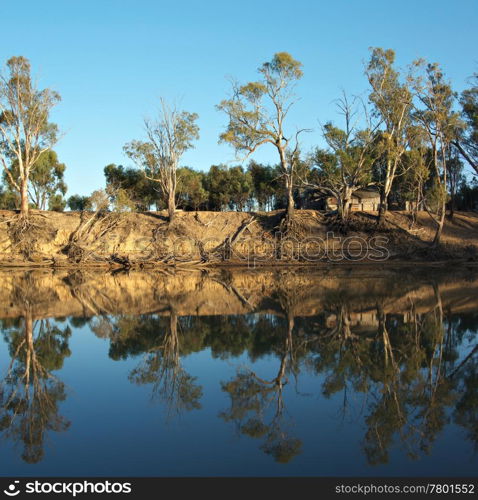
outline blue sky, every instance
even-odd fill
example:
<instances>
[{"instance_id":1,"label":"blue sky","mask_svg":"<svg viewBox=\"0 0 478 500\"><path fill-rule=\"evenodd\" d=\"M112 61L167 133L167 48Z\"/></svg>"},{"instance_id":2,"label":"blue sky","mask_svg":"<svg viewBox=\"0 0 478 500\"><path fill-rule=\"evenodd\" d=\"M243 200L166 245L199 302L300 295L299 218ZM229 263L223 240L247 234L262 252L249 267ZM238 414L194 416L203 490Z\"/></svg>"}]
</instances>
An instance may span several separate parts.
<instances>
[{"instance_id":1,"label":"blue sky","mask_svg":"<svg viewBox=\"0 0 478 500\"><path fill-rule=\"evenodd\" d=\"M103 167L109 163L129 164L122 152L123 145L132 139L142 137L142 117L154 115L159 96L180 102L182 108L200 114L201 137L194 149L186 154L183 164L206 170L211 164L234 162L234 152L229 146L217 144L218 136L227 121L214 107L230 90L228 75L244 81L257 78L256 69L277 51L287 51L303 63L304 77L296 89L300 99L290 117L290 129L303 128L315 129L302 141L305 152L320 141L319 122L338 119L333 101L343 89L352 94L365 94L368 85L362 73L370 46L395 49L398 65L405 65L418 57L440 62L458 92L466 86L466 79L478 69L477 0L403 0L396 2L369 0L303 1L194 1L106 0L44 1L2 2L0 12L2 23L1 63L14 54L28 57L41 85L53 88L61 94L62 100L52 117L64 134L56 149L62 162L67 164L66 179L70 193L88 194L104 184ZM259 161L276 162L274 151L266 148L254 157Z\"/></svg>"}]
</instances>

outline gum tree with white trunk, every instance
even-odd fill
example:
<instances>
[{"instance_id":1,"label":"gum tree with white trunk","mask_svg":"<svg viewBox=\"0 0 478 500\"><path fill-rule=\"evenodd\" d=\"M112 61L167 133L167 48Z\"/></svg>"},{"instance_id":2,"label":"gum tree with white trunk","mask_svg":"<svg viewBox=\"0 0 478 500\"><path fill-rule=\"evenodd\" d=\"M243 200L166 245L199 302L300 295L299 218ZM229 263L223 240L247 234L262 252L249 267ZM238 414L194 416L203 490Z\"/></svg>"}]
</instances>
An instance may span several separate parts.
<instances>
[{"instance_id":1,"label":"gum tree with white trunk","mask_svg":"<svg viewBox=\"0 0 478 500\"><path fill-rule=\"evenodd\" d=\"M57 141L57 126L49 122L49 116L52 109L60 100L59 94L51 89L39 89L36 83L31 76L30 62L24 57L11 57L6 64L6 70L0 76L0 162L4 169L10 185L20 194L20 216L27 218L29 211L28 191L30 176L38 160L43 153L51 149ZM12 176L10 167L14 161L18 167L18 179Z\"/></svg>"}]
</instances>

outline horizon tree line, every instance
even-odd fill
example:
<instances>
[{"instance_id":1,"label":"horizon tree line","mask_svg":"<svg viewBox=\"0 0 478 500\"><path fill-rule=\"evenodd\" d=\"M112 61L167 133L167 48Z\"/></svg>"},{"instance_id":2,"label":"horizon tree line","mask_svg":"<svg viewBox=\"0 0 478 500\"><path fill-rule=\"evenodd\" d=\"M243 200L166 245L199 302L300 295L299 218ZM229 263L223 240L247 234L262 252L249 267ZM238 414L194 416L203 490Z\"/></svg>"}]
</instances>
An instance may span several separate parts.
<instances>
[{"instance_id":1,"label":"horizon tree line","mask_svg":"<svg viewBox=\"0 0 478 500\"><path fill-rule=\"evenodd\" d=\"M144 120L144 139L128 141L123 150L137 168L110 165L105 168L106 192L112 202L119 197L132 210L167 209L169 221L174 222L175 209L198 210L284 210L282 225L286 231L292 226L295 208L312 207L319 197L333 196L337 201L339 219L344 223L349 219L352 194L359 189L374 187L380 194L378 224L382 224L389 206L409 200L414 212L424 208L437 227L433 244L439 243L447 209L475 208L477 203L478 147L478 74L472 76L469 87L459 95L452 89L439 64L417 59L405 71L396 67L394 50L371 47L370 59L363 70L369 84L368 101L344 94L337 101L338 113L344 122L340 125L330 120L322 126L323 147L317 147L305 154L300 148L300 137L307 129L292 130L288 115L298 98L295 91L297 83L303 76L302 64L286 52L279 52L258 68L259 80L243 84L233 81L231 98L220 101L216 108L227 116L227 124L218 141L233 147L241 164L249 158L249 166L212 165L209 172L199 172L181 164L182 156L199 139L198 114L176 108L161 98L158 116ZM31 74L30 62L22 56L10 58L0 78L0 162L3 167L3 185L0 189L0 209L20 209L20 217L26 219L30 208L56 210L87 210L91 204L88 197L73 195L66 201L65 168L53 150L59 136L57 125L50 122L50 112L60 100L59 94L49 89L39 89ZM253 161L252 155L267 143L277 150L277 164L261 165ZM471 182L464 174L465 164L471 169L474 177Z\"/></svg>"}]
</instances>

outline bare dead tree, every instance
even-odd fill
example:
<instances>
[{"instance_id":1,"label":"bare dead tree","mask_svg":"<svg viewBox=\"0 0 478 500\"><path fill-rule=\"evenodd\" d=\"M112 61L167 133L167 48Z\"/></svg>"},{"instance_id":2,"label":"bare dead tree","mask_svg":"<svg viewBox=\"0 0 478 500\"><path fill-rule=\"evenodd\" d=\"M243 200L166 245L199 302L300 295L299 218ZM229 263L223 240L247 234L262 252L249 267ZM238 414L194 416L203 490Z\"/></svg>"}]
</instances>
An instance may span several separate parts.
<instances>
[{"instance_id":1,"label":"bare dead tree","mask_svg":"<svg viewBox=\"0 0 478 500\"><path fill-rule=\"evenodd\" d=\"M193 147L192 141L199 138L199 128L196 122L198 115L184 111L178 111L175 106L171 107L161 98L159 116L155 119L144 119L144 128L147 137L146 141L133 141L125 145L124 151L143 171L147 178L159 184L168 212L169 221L173 222L176 206L177 172L181 158L185 152Z\"/></svg>"}]
</instances>

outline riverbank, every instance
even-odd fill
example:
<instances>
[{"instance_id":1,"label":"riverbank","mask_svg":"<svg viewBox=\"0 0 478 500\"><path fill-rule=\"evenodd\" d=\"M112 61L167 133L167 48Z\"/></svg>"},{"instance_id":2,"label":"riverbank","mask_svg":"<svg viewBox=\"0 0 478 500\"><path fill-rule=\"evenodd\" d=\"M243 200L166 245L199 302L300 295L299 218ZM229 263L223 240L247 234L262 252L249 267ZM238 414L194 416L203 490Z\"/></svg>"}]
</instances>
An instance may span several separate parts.
<instances>
[{"instance_id":1,"label":"riverbank","mask_svg":"<svg viewBox=\"0 0 478 500\"><path fill-rule=\"evenodd\" d=\"M292 230L285 235L278 230L283 212L177 212L173 223L169 224L164 212L127 213L57 212L33 211L27 223L21 221L16 213L11 211L0 211L0 267L42 267L69 268L88 267L117 268L186 267L263 266L341 264L345 263L456 262L478 262L478 214L474 212L460 212L445 221L441 245L435 248L430 247L434 232L433 222L426 213L420 213L413 225L409 212L389 212L382 227L377 227L375 214L354 212L347 229L340 225L333 216L310 210L297 210Z\"/></svg>"}]
</instances>

